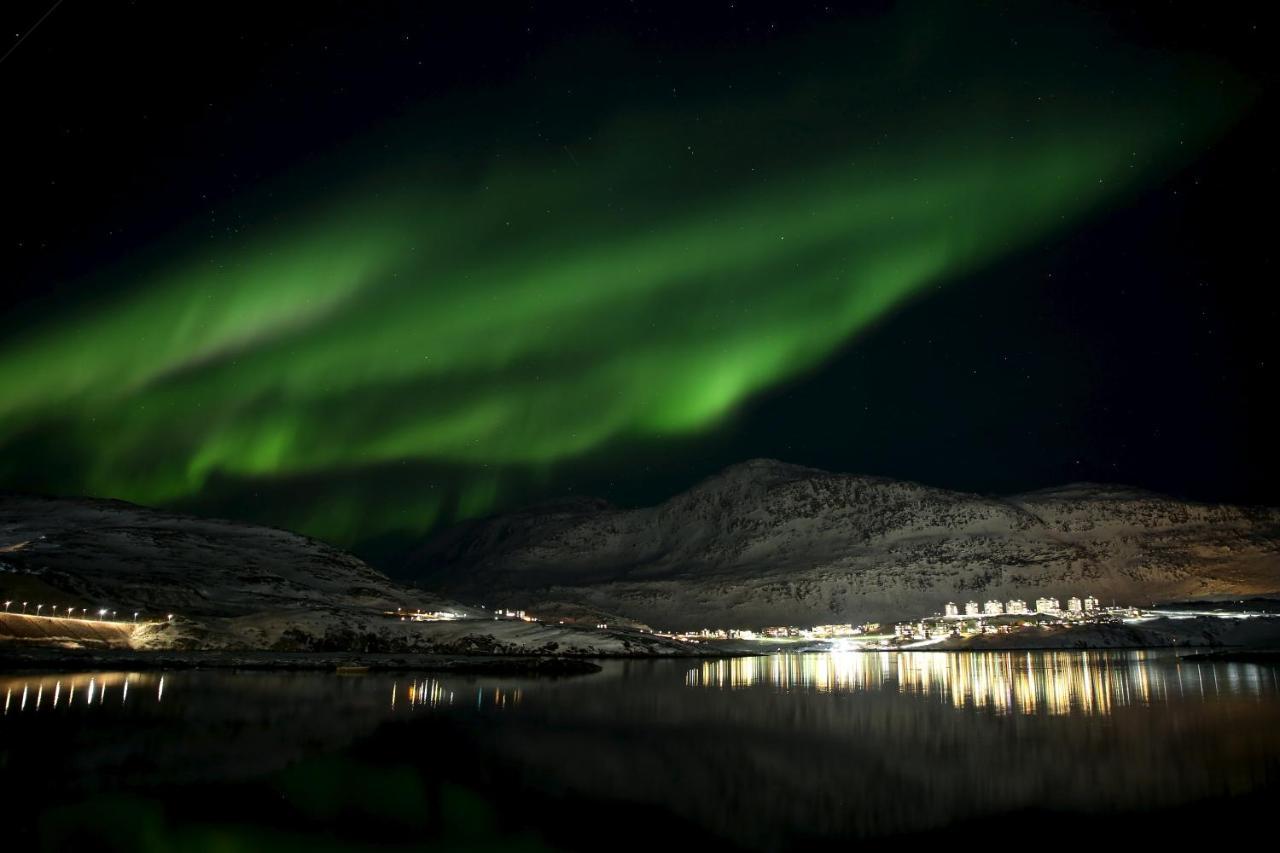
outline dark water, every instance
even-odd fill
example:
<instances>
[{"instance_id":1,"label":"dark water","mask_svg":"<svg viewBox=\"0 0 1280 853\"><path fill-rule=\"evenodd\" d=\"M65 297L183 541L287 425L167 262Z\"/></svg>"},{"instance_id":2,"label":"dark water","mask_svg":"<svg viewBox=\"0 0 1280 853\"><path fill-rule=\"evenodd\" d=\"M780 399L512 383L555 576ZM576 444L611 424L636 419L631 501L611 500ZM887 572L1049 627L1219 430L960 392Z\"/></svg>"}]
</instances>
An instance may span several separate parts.
<instances>
[{"instance_id":1,"label":"dark water","mask_svg":"<svg viewBox=\"0 0 1280 853\"><path fill-rule=\"evenodd\" d=\"M1280 682L1275 666L1182 663L1168 653L832 653L696 662L610 662L598 676L540 679L242 672L101 673L0 677L0 805L4 836L47 849L193 850L510 849L684 849L689 843L725 848L782 849L858 841L860 847L892 846L909 834L948 843L964 837L1034 838L1041 848L1089 833L1115 841L1208 839L1270 825L1280 786Z\"/></svg>"}]
</instances>

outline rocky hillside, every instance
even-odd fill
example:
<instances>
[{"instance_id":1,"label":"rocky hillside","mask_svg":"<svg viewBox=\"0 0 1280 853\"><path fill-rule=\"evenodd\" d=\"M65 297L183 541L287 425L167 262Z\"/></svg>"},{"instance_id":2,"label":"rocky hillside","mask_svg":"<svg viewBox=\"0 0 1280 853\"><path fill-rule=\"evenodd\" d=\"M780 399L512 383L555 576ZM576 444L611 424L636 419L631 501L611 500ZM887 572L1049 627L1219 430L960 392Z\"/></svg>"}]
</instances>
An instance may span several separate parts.
<instances>
[{"instance_id":1,"label":"rocky hillside","mask_svg":"<svg viewBox=\"0 0 1280 853\"><path fill-rule=\"evenodd\" d=\"M159 624L137 630L130 643L136 647L174 648L531 654L682 654L684 648L652 637L495 620L487 613L393 581L353 556L312 539L273 528L158 511L118 501L0 496L0 597L44 604L43 615L73 606L117 611L123 620L140 610L142 623L159 617ZM9 621L38 622L37 630L0 630L0 639L19 644L38 634L47 645L98 645L77 620L10 616ZM387 613L396 609L448 610L471 618L439 623L403 622Z\"/></svg>"},{"instance_id":2,"label":"rocky hillside","mask_svg":"<svg viewBox=\"0 0 1280 853\"><path fill-rule=\"evenodd\" d=\"M396 583L353 556L312 539L278 529L157 511L119 501L0 496L0 583L10 584L33 579L89 604L154 614L175 612L189 618L238 616L332 604L384 610L407 606L435 607L446 602Z\"/></svg>"},{"instance_id":3,"label":"rocky hillside","mask_svg":"<svg viewBox=\"0 0 1280 853\"><path fill-rule=\"evenodd\" d=\"M1007 497L985 497L881 478L838 474L766 460L753 460L733 467L656 507L622 510L594 500L537 508L459 527L432 538L399 570L449 594L471 597L483 589L488 598L535 611L540 601L570 602L668 628L893 620L936 611L948 600L1083 595L1125 603L1280 591L1280 510L1189 503L1124 487L1082 484Z\"/></svg>"}]
</instances>

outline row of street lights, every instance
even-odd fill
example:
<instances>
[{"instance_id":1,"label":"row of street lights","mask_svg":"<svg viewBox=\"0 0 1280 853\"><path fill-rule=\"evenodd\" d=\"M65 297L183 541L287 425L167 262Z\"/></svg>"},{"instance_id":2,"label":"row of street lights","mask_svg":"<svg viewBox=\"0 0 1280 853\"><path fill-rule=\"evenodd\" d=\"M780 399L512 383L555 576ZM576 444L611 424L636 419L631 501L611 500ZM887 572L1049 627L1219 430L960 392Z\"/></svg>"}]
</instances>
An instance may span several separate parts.
<instances>
[{"instance_id":1,"label":"row of street lights","mask_svg":"<svg viewBox=\"0 0 1280 853\"><path fill-rule=\"evenodd\" d=\"M118 621L118 611L105 608L100 608L97 612L98 621ZM88 607L66 607L64 618L75 618L76 610L80 611L79 619L88 620ZM28 615L41 616L45 605L41 603L36 604L34 613L28 614L29 601L22 601L20 615ZM4 612L9 613L16 602L12 600L5 600L4 605ZM51 618L58 618L58 606L51 606ZM141 612L132 612L132 621L136 624ZM169 613L166 621L172 621L175 614ZM110 620L106 618L110 612Z\"/></svg>"}]
</instances>

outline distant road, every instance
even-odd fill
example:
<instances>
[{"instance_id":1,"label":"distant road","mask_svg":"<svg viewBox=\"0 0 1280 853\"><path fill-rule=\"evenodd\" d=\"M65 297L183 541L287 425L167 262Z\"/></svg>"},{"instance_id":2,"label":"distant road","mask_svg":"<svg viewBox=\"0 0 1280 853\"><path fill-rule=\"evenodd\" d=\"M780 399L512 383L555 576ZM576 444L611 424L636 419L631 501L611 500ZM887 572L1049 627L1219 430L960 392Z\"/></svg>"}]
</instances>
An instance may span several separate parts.
<instances>
[{"instance_id":1,"label":"distant road","mask_svg":"<svg viewBox=\"0 0 1280 853\"><path fill-rule=\"evenodd\" d=\"M0 642L19 642L49 645L64 641L78 642L86 645L114 647L128 647L136 626L129 622L116 622L4 613L0 615Z\"/></svg>"}]
</instances>

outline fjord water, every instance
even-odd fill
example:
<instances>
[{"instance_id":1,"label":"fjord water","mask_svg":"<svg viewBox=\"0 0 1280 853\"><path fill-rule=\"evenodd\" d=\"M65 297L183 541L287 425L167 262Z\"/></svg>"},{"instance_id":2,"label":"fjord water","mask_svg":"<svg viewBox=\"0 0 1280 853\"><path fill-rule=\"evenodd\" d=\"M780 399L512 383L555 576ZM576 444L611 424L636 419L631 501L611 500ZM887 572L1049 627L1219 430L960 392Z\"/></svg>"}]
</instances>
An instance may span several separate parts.
<instances>
[{"instance_id":1,"label":"fjord water","mask_svg":"<svg viewBox=\"0 0 1280 853\"><path fill-rule=\"evenodd\" d=\"M1273 666L1242 663L1197 663L1156 652L837 652L699 661L608 661L597 675L552 679L413 675L201 671L0 676L0 796L10 837L37 837L51 850L82 842L122 849L362 849L371 843L404 848L648 848L702 841L729 848L778 849L809 842L987 831L1047 833L1058 839L1101 830L1110 838L1183 837L1263 820L1280 784L1280 677Z\"/></svg>"}]
</instances>

